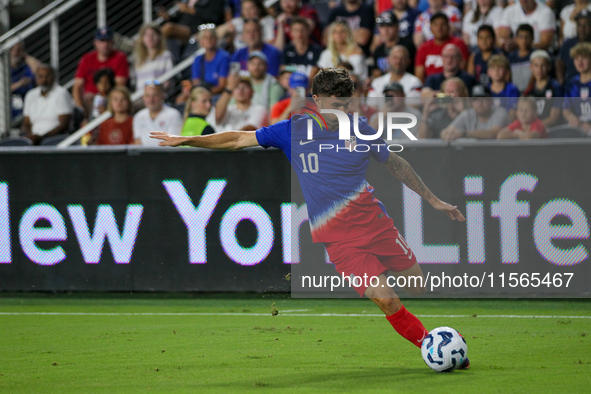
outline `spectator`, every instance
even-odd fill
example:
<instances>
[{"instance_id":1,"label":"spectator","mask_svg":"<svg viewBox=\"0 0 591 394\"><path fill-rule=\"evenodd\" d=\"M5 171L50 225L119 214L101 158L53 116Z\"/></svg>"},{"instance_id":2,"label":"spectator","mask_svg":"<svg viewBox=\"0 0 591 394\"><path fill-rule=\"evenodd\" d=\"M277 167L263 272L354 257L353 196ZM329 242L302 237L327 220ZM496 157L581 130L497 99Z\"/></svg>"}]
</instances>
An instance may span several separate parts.
<instances>
[{"instance_id":1,"label":"spectator","mask_svg":"<svg viewBox=\"0 0 591 394\"><path fill-rule=\"evenodd\" d=\"M286 93L281 99L284 99L290 97L289 94L289 90L290 86L289 81L291 77L292 74L296 72L295 68L291 67L292 66L287 66L280 72L280 76L277 79L279 83Z\"/></svg>"},{"instance_id":2,"label":"spectator","mask_svg":"<svg viewBox=\"0 0 591 394\"><path fill-rule=\"evenodd\" d=\"M500 21L501 15L504 10L500 7L495 5L495 0L476 0L476 9L470 9L465 15L463 19L462 31L462 35L465 43L472 49L476 48L478 44L478 34L480 26L485 25L493 26Z\"/></svg>"},{"instance_id":3,"label":"spectator","mask_svg":"<svg viewBox=\"0 0 591 394\"><path fill-rule=\"evenodd\" d=\"M417 124L408 130L416 137L418 137L418 131L421 120L421 113L415 109L407 105L403 86L397 82L392 82L385 87L384 88L383 93L386 99L385 100L384 112L377 112L371 119L370 124L374 129L379 130L381 124L383 132L382 138L387 141L402 139L409 139L410 137L400 130L396 130L392 133L391 138L387 140L386 127L387 121L384 114L391 113L409 113L414 115L417 119ZM400 123L407 123L410 121L406 118Z\"/></svg>"},{"instance_id":4,"label":"spectator","mask_svg":"<svg viewBox=\"0 0 591 394\"><path fill-rule=\"evenodd\" d=\"M547 6L534 0L519 0L519 1L505 8L500 18L495 26L497 39L497 46L501 48L506 52L511 52L518 48L515 41L511 36L516 35L518 27L523 24L528 24L532 26L534 33L533 47L537 49L542 49L549 50L554 43L556 26L556 22L554 12Z\"/></svg>"},{"instance_id":5,"label":"spectator","mask_svg":"<svg viewBox=\"0 0 591 394\"><path fill-rule=\"evenodd\" d=\"M529 24L523 24L518 27L516 35L516 42L518 49L508 54L508 58L510 63L511 75L513 84L522 92L526 89L531 78L530 59L530 54L532 53L533 29Z\"/></svg>"},{"instance_id":6,"label":"spectator","mask_svg":"<svg viewBox=\"0 0 591 394\"><path fill-rule=\"evenodd\" d=\"M255 51L261 51L266 55L268 62L268 73L275 77L279 74L279 68L281 61L281 52L273 46L263 42L261 25L255 20L248 20L244 22L243 39L247 46L236 51L232 57L232 62L239 62L242 70L246 71L250 52Z\"/></svg>"},{"instance_id":7,"label":"spectator","mask_svg":"<svg viewBox=\"0 0 591 394\"><path fill-rule=\"evenodd\" d=\"M443 82L441 86L443 97L438 99L430 98L425 98L425 102L423 107L422 120L419 126L419 138L423 139L428 138L441 138L441 132L463 111L467 108L467 100L465 99L469 94L464 82L458 78L450 78Z\"/></svg>"},{"instance_id":8,"label":"spectator","mask_svg":"<svg viewBox=\"0 0 591 394\"><path fill-rule=\"evenodd\" d=\"M460 138L491 139L496 139L498 134L502 128L506 126L509 122L507 111L502 107L494 107L491 98L491 93L489 88L483 85L476 85L472 90L472 108L465 110L453 120L451 124L442 131L441 135L444 140L451 141Z\"/></svg>"},{"instance_id":9,"label":"spectator","mask_svg":"<svg viewBox=\"0 0 591 394\"><path fill-rule=\"evenodd\" d=\"M391 0L392 9L390 10L396 15L398 22L399 29L398 32L398 36L403 39L407 38L412 41L413 36L415 23L416 19L421 12L416 9L409 6L408 0Z\"/></svg>"},{"instance_id":10,"label":"spectator","mask_svg":"<svg viewBox=\"0 0 591 394\"><path fill-rule=\"evenodd\" d=\"M117 86L112 89L109 95L107 109L113 116L102 123L100 126L96 143L99 145L112 145L133 144L134 140L133 127L132 106L130 94L127 88L122 86Z\"/></svg>"},{"instance_id":11,"label":"spectator","mask_svg":"<svg viewBox=\"0 0 591 394\"><path fill-rule=\"evenodd\" d=\"M510 82L506 82L510 72L510 64L507 58L503 55L499 54L499 55L492 56L488 62L488 75L491 80L490 89L491 95L495 98L494 102L495 106L502 106L507 110L511 121L515 119L515 114L518 98L520 95L518 88Z\"/></svg>"},{"instance_id":12,"label":"spectator","mask_svg":"<svg viewBox=\"0 0 591 394\"><path fill-rule=\"evenodd\" d=\"M215 131L206 118L207 118L211 111L212 103L212 95L210 91L203 87L194 87L191 92L185 106L183 121L184 121L181 133L182 136L192 136L214 134Z\"/></svg>"},{"instance_id":13,"label":"spectator","mask_svg":"<svg viewBox=\"0 0 591 394\"><path fill-rule=\"evenodd\" d=\"M140 91L144 86L146 81L152 79L157 79L173 68L173 62L171 53L166 48L166 44L163 38L160 26L155 24L145 25L140 29L139 36L136 42L134 53L134 68L136 92Z\"/></svg>"},{"instance_id":14,"label":"spectator","mask_svg":"<svg viewBox=\"0 0 591 394\"><path fill-rule=\"evenodd\" d=\"M289 97L281 100L272 107L271 114L271 124L274 124L280 121L288 119L291 117L291 101L293 97L306 97L309 84L309 80L305 74L297 72L291 74L289 81Z\"/></svg>"},{"instance_id":15,"label":"spectator","mask_svg":"<svg viewBox=\"0 0 591 394\"><path fill-rule=\"evenodd\" d=\"M414 29L413 40L416 47L419 48L424 43L434 38L434 33L431 28L430 24L434 15L442 13L447 16L448 24L448 32L452 35L461 35L462 23L462 15L459 9L454 6L446 4L444 0L429 0L429 8L418 16L415 22Z\"/></svg>"},{"instance_id":16,"label":"spectator","mask_svg":"<svg viewBox=\"0 0 591 394\"><path fill-rule=\"evenodd\" d=\"M250 76L250 80L254 93L252 100L252 105L262 105L267 108L270 108L278 102L285 92L276 79L267 72L268 65L266 55L259 51L252 51L249 57L248 66L248 71Z\"/></svg>"},{"instance_id":17,"label":"spectator","mask_svg":"<svg viewBox=\"0 0 591 394\"><path fill-rule=\"evenodd\" d=\"M373 80L368 97L383 97L384 88L392 82L396 82L403 86L404 92L406 97L418 97L422 84L418 78L406 71L411 61L407 48L403 46L399 45L392 48L388 57L390 72Z\"/></svg>"},{"instance_id":18,"label":"spectator","mask_svg":"<svg viewBox=\"0 0 591 394\"><path fill-rule=\"evenodd\" d=\"M299 17L294 17L291 22L291 33L292 39L291 43L285 46L282 53L282 71L286 67L292 67L298 72L302 73L307 76L310 81L318 71L318 63L322 50L320 46L314 43L310 42L310 27L306 19Z\"/></svg>"},{"instance_id":19,"label":"spectator","mask_svg":"<svg viewBox=\"0 0 591 394\"><path fill-rule=\"evenodd\" d=\"M374 44L371 45L376 46L373 52L372 56L375 62L375 66L383 73L389 72L388 55L394 46L399 45L405 46L410 55L410 59L414 59L416 55L416 49L410 36L403 38L399 37L399 30L400 24L395 14L389 11L381 14L376 20L379 34L374 37ZM409 72L414 73L414 65L410 61L409 68Z\"/></svg>"},{"instance_id":20,"label":"spectator","mask_svg":"<svg viewBox=\"0 0 591 394\"><path fill-rule=\"evenodd\" d=\"M11 83L10 88L12 97L11 104L11 116L13 121L18 121L23 112L24 99L28 91L34 88L35 76L26 61L26 56L25 47L23 42L19 42L12 47L10 51L10 61Z\"/></svg>"},{"instance_id":21,"label":"spectator","mask_svg":"<svg viewBox=\"0 0 591 394\"><path fill-rule=\"evenodd\" d=\"M113 38L113 31L108 27L98 28L95 35L94 44L95 50L83 55L77 69L72 90L75 105L85 110L85 112L88 116L97 89L94 83L94 74L100 69L105 68L109 68L114 72L116 85L123 86L127 85L129 74L129 68L127 58L124 53L114 49Z\"/></svg>"},{"instance_id":22,"label":"spectator","mask_svg":"<svg viewBox=\"0 0 591 394\"><path fill-rule=\"evenodd\" d=\"M574 0L574 4L566 5L560 12L560 18L559 41L561 44L564 40L575 37L577 34L577 27L576 18L583 10L587 11L591 11L591 5L588 0Z\"/></svg>"},{"instance_id":23,"label":"spectator","mask_svg":"<svg viewBox=\"0 0 591 394\"><path fill-rule=\"evenodd\" d=\"M231 74L228 80L228 87L221 96L216 105L216 122L218 131L251 131L256 130L263 126L267 117L267 108L261 105L253 105L251 101L253 94L253 89L249 78L239 76L235 74ZM235 99L235 104L228 104L231 98Z\"/></svg>"},{"instance_id":24,"label":"spectator","mask_svg":"<svg viewBox=\"0 0 591 394\"><path fill-rule=\"evenodd\" d=\"M261 24L263 35L263 42L272 43L275 41L275 19L267 13L267 11L261 0L243 0L241 4L240 13L240 17L235 17L217 28L217 33L218 37L230 36L233 42L233 46L234 50L246 47L248 45L242 41L242 35L245 20L258 20Z\"/></svg>"},{"instance_id":25,"label":"spectator","mask_svg":"<svg viewBox=\"0 0 591 394\"><path fill-rule=\"evenodd\" d=\"M527 97L523 97L519 99L517 106L517 119L506 127L501 130L497 136L498 139L523 139L548 138L545 127L541 120L538 118L535 98Z\"/></svg>"},{"instance_id":26,"label":"spectator","mask_svg":"<svg viewBox=\"0 0 591 394\"><path fill-rule=\"evenodd\" d=\"M225 22L224 15L225 1L199 0L189 0L185 2L178 2L179 8L177 14L172 17L161 7L158 13L166 22L162 27L162 32L165 38L179 40L183 45L187 43L193 34L197 33L198 26L205 24L211 24L220 25Z\"/></svg>"},{"instance_id":27,"label":"spectator","mask_svg":"<svg viewBox=\"0 0 591 394\"><path fill-rule=\"evenodd\" d=\"M591 128L591 106L590 102L591 80L591 43L586 42L578 44L572 48L570 54L573 59L578 74L569 81L565 88L565 95L563 115L571 127L578 128L582 130L590 136Z\"/></svg>"},{"instance_id":28,"label":"spectator","mask_svg":"<svg viewBox=\"0 0 591 394\"><path fill-rule=\"evenodd\" d=\"M156 80L149 80L146 83L143 97L145 108L139 111L133 118L133 125L134 143L139 145L148 146L158 146L158 141L150 138L148 134L152 131L162 131L176 135L180 135L183 123L181 114L175 109L164 104L165 93L162 84Z\"/></svg>"},{"instance_id":29,"label":"spectator","mask_svg":"<svg viewBox=\"0 0 591 394\"><path fill-rule=\"evenodd\" d=\"M25 97L23 113L24 117L22 126L22 130L28 138L30 138L34 144L39 144L42 139L55 135L65 133L68 131L73 111L73 106L72 99L68 91L55 83L55 74L54 69L50 66L42 63L38 68L36 79L39 86L29 91Z\"/></svg>"},{"instance_id":30,"label":"spectator","mask_svg":"<svg viewBox=\"0 0 591 394\"><path fill-rule=\"evenodd\" d=\"M543 50L536 50L530 56L531 65L530 66L533 77L529 86L524 93L524 95L534 97L536 102L538 116L546 128L557 125L561 117L562 97L564 97L564 88L555 80L550 78L551 60L549 54Z\"/></svg>"},{"instance_id":31,"label":"spectator","mask_svg":"<svg viewBox=\"0 0 591 394\"><path fill-rule=\"evenodd\" d=\"M591 42L591 12L583 9L575 18L577 28L577 35L574 37L564 41L560 49L560 53L559 57L556 61L556 76L559 83L563 85L578 73L577 72L570 54L571 49L580 42Z\"/></svg>"},{"instance_id":32,"label":"spectator","mask_svg":"<svg viewBox=\"0 0 591 394\"><path fill-rule=\"evenodd\" d=\"M25 60L24 61L29 67L33 74L36 75L39 67L42 63L37 59L26 52L25 44L23 40L13 46L10 51L17 51L10 56L21 57Z\"/></svg>"},{"instance_id":33,"label":"spectator","mask_svg":"<svg viewBox=\"0 0 591 394\"><path fill-rule=\"evenodd\" d=\"M465 84L467 88L471 91L472 87L477 84L474 77L461 69L462 57L462 52L455 44L447 44L443 49L441 53L443 61L443 72L441 73L431 75L427 77L423 91L429 91L426 93L431 94L436 93L440 91L441 85L446 79L454 77L460 78Z\"/></svg>"},{"instance_id":34,"label":"spectator","mask_svg":"<svg viewBox=\"0 0 591 394\"><path fill-rule=\"evenodd\" d=\"M91 120L101 115L106 110L107 106L108 97L111 91L115 85L114 74L112 70L108 68L104 68L106 69L101 69L96 72L93 79L94 83L97 88L97 93L94 97L91 113L90 120Z\"/></svg>"},{"instance_id":35,"label":"spectator","mask_svg":"<svg viewBox=\"0 0 591 394\"><path fill-rule=\"evenodd\" d=\"M467 72L475 76L476 81L480 84L487 85L491 84L487 72L488 68L487 63L491 56L501 53L499 49L495 48L495 32L491 25L483 25L478 28L478 46L475 52L472 52L468 61Z\"/></svg>"},{"instance_id":36,"label":"spectator","mask_svg":"<svg viewBox=\"0 0 591 394\"><path fill-rule=\"evenodd\" d=\"M321 54L318 65L321 68L337 67L341 62L348 62L353 66L354 72L364 81L368 75L367 67L365 63L365 57L362 51L355 42L351 31L348 24L342 21L336 21L331 24L328 29L328 41L327 48Z\"/></svg>"},{"instance_id":37,"label":"spectator","mask_svg":"<svg viewBox=\"0 0 591 394\"><path fill-rule=\"evenodd\" d=\"M309 25L311 33L311 41L317 44L321 44L321 30L320 21L316 10L310 4L302 4L301 0L280 0L281 13L276 18L276 36L275 47L282 49L292 41L291 30L291 24L294 17L298 16L304 18Z\"/></svg>"},{"instance_id":38,"label":"spectator","mask_svg":"<svg viewBox=\"0 0 591 394\"><path fill-rule=\"evenodd\" d=\"M330 24L336 21L343 21L347 23L353 34L354 41L364 52L367 57L370 53L370 46L375 26L375 17L374 8L369 4L364 3L363 0L343 0L341 4L331 10L328 23Z\"/></svg>"},{"instance_id":39,"label":"spectator","mask_svg":"<svg viewBox=\"0 0 591 394\"><path fill-rule=\"evenodd\" d=\"M212 94L217 95L222 93L226 86L230 65L230 54L217 46L217 37L213 28L205 28L199 33L200 43L200 47L205 49L206 52L196 57L192 66L192 82L194 86L201 86L206 88L212 92Z\"/></svg>"},{"instance_id":40,"label":"spectator","mask_svg":"<svg viewBox=\"0 0 591 394\"><path fill-rule=\"evenodd\" d=\"M462 69L465 69L465 65L469 55L469 51L465 43L459 38L450 35L449 21L447 15L443 13L437 13L432 15L430 25L434 38L424 43L418 49L415 64L415 75L423 82L428 75L440 73L443 71L443 61L441 56L441 52L444 46L450 43L454 44L460 48L463 56Z\"/></svg>"}]
</instances>

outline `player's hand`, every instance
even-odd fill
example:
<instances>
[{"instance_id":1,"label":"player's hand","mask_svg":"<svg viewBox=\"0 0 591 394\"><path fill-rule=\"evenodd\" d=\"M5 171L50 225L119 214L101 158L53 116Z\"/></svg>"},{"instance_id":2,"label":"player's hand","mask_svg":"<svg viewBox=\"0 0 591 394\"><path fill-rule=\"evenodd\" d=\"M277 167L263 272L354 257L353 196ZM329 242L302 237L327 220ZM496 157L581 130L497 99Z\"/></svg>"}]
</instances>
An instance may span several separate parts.
<instances>
[{"instance_id":1,"label":"player's hand","mask_svg":"<svg viewBox=\"0 0 591 394\"><path fill-rule=\"evenodd\" d=\"M465 221L465 217L457 208L457 207L437 199L436 201L431 203L434 208L439 211L445 212L452 220Z\"/></svg>"},{"instance_id":2,"label":"player's hand","mask_svg":"<svg viewBox=\"0 0 591 394\"><path fill-rule=\"evenodd\" d=\"M173 147L180 146L184 142L184 138L164 132L158 131L151 131L150 134L150 138L163 140L159 142L159 146L169 146Z\"/></svg>"}]
</instances>

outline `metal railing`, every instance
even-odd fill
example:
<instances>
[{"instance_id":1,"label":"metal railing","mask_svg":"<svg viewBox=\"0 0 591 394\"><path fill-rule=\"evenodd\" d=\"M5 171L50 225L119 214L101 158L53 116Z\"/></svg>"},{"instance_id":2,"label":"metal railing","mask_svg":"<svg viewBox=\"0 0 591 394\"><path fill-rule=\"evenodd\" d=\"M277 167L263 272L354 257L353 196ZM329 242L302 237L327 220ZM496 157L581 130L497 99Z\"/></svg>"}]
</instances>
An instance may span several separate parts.
<instances>
[{"instance_id":1,"label":"metal railing","mask_svg":"<svg viewBox=\"0 0 591 394\"><path fill-rule=\"evenodd\" d=\"M92 49L92 38L97 27L109 25L119 34L135 37L140 24L153 22L153 9L162 6L169 7L175 0L56 0L26 20L7 32L1 31L0 42L0 79L2 90L0 94L0 135L10 129L10 107L11 101L9 52L14 45L22 41L27 41L27 53L52 66L56 71L56 80L65 79L64 87L69 88L73 85L73 78L80 56ZM3 15L0 15L0 25L6 27L9 21L3 22ZM5 4L9 0L0 0L0 8ZM171 7L169 12L174 13L179 7ZM162 22L160 18L154 22Z\"/></svg>"},{"instance_id":2,"label":"metal railing","mask_svg":"<svg viewBox=\"0 0 591 394\"><path fill-rule=\"evenodd\" d=\"M113 115L108 111L105 112L72 134L57 145L58 148L64 148L69 146L76 142L83 136L97 127ZM196 52L179 63L172 69L162 75L159 79L160 82L165 82L173 78L185 69L193 64L196 55L199 51ZM132 102L134 102L142 97L144 92L144 87L141 87L141 89L136 91L132 96Z\"/></svg>"}]
</instances>

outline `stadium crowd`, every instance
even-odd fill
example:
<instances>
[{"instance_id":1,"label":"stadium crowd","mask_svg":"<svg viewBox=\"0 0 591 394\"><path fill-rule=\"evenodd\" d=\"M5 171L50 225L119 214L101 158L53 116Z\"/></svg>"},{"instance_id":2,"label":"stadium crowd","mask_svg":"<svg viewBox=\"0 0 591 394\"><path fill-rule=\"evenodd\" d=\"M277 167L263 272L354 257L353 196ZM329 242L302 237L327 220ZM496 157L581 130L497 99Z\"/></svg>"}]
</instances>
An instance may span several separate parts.
<instances>
[{"instance_id":1,"label":"stadium crowd","mask_svg":"<svg viewBox=\"0 0 591 394\"><path fill-rule=\"evenodd\" d=\"M70 133L107 110L114 115L82 140L86 144L138 144L156 147L157 142L148 137L150 131L166 131L173 134L202 135L231 130L253 130L291 117L291 98L309 96L312 78L322 67L341 67L347 69L355 83L355 97L361 101L353 105L376 129L384 111L414 113L419 122L411 130L419 139L436 138L517 139L547 138L551 130L570 129L569 136L591 136L591 2L587 0L519 0L505 3L501 0L378 0L374 3L352 0L333 1L324 27L315 6L296 0L228 0L224 3L190 0L181 4L176 16L159 11L165 23L142 26L132 53L127 54L115 48L113 31L107 26L96 30L94 49L80 59L71 93L55 83L55 70L27 55L23 43L16 45L10 53L12 77L12 117L24 135L37 145L54 136ZM197 50L192 67L179 78L161 82L157 79ZM133 103L129 91L143 91L143 99ZM392 138L406 138L400 132Z\"/></svg>"}]
</instances>

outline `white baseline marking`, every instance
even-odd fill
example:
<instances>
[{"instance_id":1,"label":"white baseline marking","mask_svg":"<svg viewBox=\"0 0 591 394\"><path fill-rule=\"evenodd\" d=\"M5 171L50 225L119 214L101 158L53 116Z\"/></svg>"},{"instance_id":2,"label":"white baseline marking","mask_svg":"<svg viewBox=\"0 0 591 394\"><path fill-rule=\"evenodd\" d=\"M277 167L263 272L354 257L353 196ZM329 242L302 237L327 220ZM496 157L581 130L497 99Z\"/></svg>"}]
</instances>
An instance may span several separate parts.
<instances>
[{"instance_id":1,"label":"white baseline marking","mask_svg":"<svg viewBox=\"0 0 591 394\"><path fill-rule=\"evenodd\" d=\"M123 312L119 313L97 312L0 312L0 316L23 316L27 315L50 316L270 316L271 312L265 313L236 313L230 312L226 313L190 312L185 313L181 312L147 312L129 313ZM477 318L501 318L548 319L553 319L557 318L566 319L591 319L591 316L575 316L553 315L477 315ZM308 313L281 313L281 310L278 316L320 317L384 317L384 314L350 314L328 313L320 313L316 314ZM422 318L472 318L474 315L423 315L417 314L416 316Z\"/></svg>"}]
</instances>

